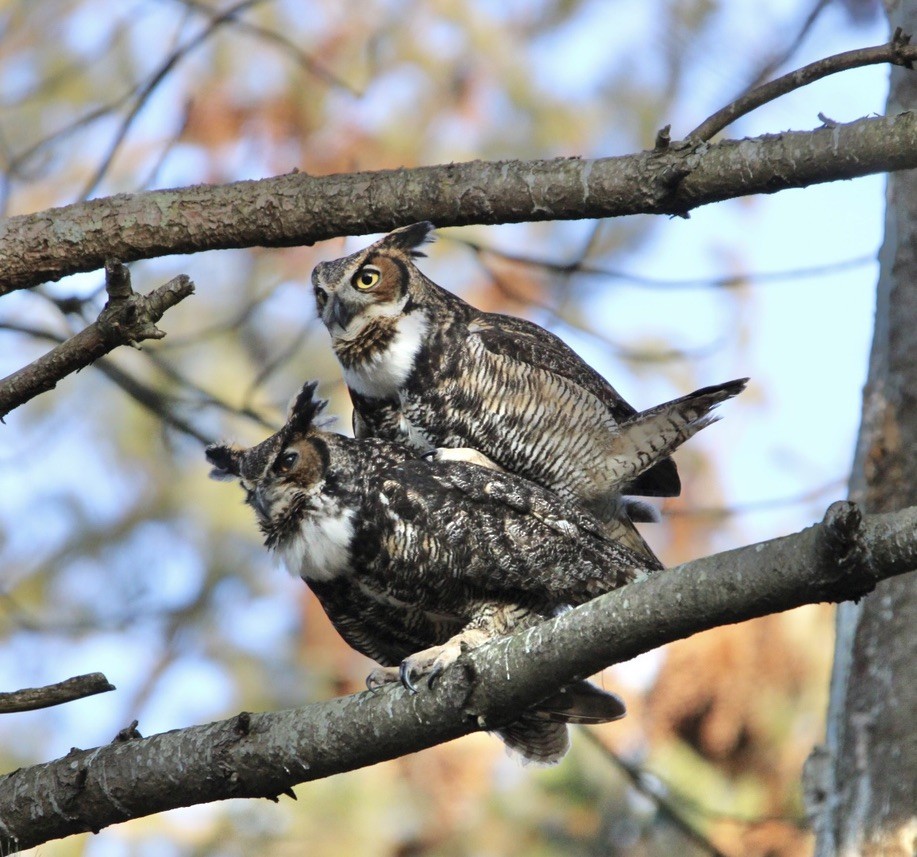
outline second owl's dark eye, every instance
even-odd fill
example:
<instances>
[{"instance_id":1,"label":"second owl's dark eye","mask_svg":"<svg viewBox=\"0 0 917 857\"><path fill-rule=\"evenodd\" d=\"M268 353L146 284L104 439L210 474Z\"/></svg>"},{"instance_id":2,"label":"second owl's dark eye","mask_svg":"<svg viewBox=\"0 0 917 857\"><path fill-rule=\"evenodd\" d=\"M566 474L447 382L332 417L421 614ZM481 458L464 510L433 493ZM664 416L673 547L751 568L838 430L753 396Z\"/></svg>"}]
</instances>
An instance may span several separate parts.
<instances>
[{"instance_id":1,"label":"second owl's dark eye","mask_svg":"<svg viewBox=\"0 0 917 857\"><path fill-rule=\"evenodd\" d=\"M280 455L275 462L273 469L276 473L283 474L288 472L295 465L299 458L299 453L292 450L288 450Z\"/></svg>"},{"instance_id":2,"label":"second owl's dark eye","mask_svg":"<svg viewBox=\"0 0 917 857\"><path fill-rule=\"evenodd\" d=\"M357 271L352 281L355 288L364 291L371 289L378 284L381 278L381 271L373 266L366 266Z\"/></svg>"},{"instance_id":3,"label":"second owl's dark eye","mask_svg":"<svg viewBox=\"0 0 917 857\"><path fill-rule=\"evenodd\" d=\"M319 287L315 287L315 292L316 302L318 307L320 311L324 309L328 299L328 295L326 291Z\"/></svg>"}]
</instances>

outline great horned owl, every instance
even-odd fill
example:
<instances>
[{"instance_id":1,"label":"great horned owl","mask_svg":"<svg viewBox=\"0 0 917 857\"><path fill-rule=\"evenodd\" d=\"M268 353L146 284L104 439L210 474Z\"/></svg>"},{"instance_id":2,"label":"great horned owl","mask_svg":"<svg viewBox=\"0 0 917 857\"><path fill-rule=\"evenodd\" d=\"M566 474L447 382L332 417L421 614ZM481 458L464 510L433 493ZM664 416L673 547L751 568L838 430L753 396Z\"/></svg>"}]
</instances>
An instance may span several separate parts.
<instances>
[{"instance_id":1,"label":"great horned owl","mask_svg":"<svg viewBox=\"0 0 917 857\"><path fill-rule=\"evenodd\" d=\"M346 642L384 667L370 675L369 686L400 679L411 690L420 674L435 679L466 648L473 648L498 635L524 628L632 580L639 571L659 569L659 564L609 536L601 523L578 505L518 476L462 462L419 459L407 446L379 439L355 439L322 430L314 422L325 403L314 398L315 382L302 389L282 430L249 450L213 445L206 452L216 478L238 478L257 517L268 548L280 555L291 573L304 577ZM556 762L569 746L565 722L605 722L625 715L620 699L579 681L497 732L506 743L529 760ZM723 396L707 393L669 406L669 417L696 429L710 421L709 412ZM647 468L673 448L635 434L630 451Z\"/></svg>"},{"instance_id":2,"label":"great horned owl","mask_svg":"<svg viewBox=\"0 0 917 857\"><path fill-rule=\"evenodd\" d=\"M662 455L648 468L630 455L625 438L640 432L671 448L681 440L682 424L662 420L652 411L638 413L609 384L555 335L526 320L480 311L428 279L413 263L420 245L429 240L434 225L424 222L398 229L367 248L349 256L317 265L311 277L319 313L329 332L353 401L355 435L401 441L424 453L442 447L474 449L502 469L525 477L581 504L608 525L608 533L654 563L658 561L630 521L639 505L627 502L623 495L676 496L681 488L674 461ZM718 386L722 400L741 392L747 379Z\"/></svg>"}]
</instances>

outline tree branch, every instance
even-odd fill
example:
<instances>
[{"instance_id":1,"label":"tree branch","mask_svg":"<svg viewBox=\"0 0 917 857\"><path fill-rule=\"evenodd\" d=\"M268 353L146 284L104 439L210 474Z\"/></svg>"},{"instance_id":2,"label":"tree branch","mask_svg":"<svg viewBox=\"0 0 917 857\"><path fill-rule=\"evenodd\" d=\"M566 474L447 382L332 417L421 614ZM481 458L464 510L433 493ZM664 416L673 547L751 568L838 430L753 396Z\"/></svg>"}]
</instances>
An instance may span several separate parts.
<instances>
[{"instance_id":1,"label":"tree branch","mask_svg":"<svg viewBox=\"0 0 917 857\"><path fill-rule=\"evenodd\" d=\"M119 262L111 260L105 263L108 301L96 321L40 358L0 381L0 422L12 410L40 394L54 388L64 377L83 368L119 346L148 339L161 339L166 334L155 326L166 311L194 292L194 285L186 275L180 275L146 295L135 294L131 289L129 271Z\"/></svg>"},{"instance_id":2,"label":"tree branch","mask_svg":"<svg viewBox=\"0 0 917 857\"><path fill-rule=\"evenodd\" d=\"M257 181L118 195L8 219L0 227L0 294L97 268L112 254L126 261L169 254L254 246L295 246L339 236L384 231L417 220L428 219L440 226L609 217L643 213L684 215L695 207L736 197L917 167L917 114L903 113L897 116L868 118L824 128L714 144L672 144L666 150L593 160L566 158L538 161L475 162L315 177L298 173Z\"/></svg>"},{"instance_id":3,"label":"tree branch","mask_svg":"<svg viewBox=\"0 0 917 857\"><path fill-rule=\"evenodd\" d=\"M501 639L462 658L459 666L447 671L434 690L411 695L394 684L375 694L366 692L292 710L263 714L243 713L228 720L71 753L62 759L13 772L0 780L0 850L9 851L177 807L229 798L292 795L292 785L392 759L480 729L500 727L564 683L674 640L711 628L811 603L862 597L882 579L917 569L917 507L863 519L854 503L835 503L822 522L797 534L723 553L644 578L523 633Z\"/></svg>"},{"instance_id":4,"label":"tree branch","mask_svg":"<svg viewBox=\"0 0 917 857\"><path fill-rule=\"evenodd\" d=\"M687 135L686 139L707 140L742 116L770 101L822 78L839 72L875 64L891 64L911 68L917 57L917 46L910 46L910 35L905 34L898 27L889 43L873 47L853 50L822 59L754 88L711 116Z\"/></svg>"},{"instance_id":5,"label":"tree branch","mask_svg":"<svg viewBox=\"0 0 917 857\"><path fill-rule=\"evenodd\" d=\"M29 711L54 706L116 689L103 674L98 672L70 678L54 684L38 688L27 688L16 691L0 693L0 713L9 713Z\"/></svg>"}]
</instances>

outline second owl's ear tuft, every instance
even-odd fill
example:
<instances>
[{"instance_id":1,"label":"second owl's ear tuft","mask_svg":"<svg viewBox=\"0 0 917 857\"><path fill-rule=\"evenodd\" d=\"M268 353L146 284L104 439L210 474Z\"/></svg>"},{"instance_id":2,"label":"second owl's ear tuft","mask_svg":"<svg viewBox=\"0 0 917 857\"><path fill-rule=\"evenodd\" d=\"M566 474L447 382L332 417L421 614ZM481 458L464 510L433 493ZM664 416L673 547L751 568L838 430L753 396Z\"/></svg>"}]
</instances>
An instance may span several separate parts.
<instances>
[{"instance_id":1,"label":"second owl's ear tuft","mask_svg":"<svg viewBox=\"0 0 917 857\"><path fill-rule=\"evenodd\" d=\"M242 456L242 450L226 445L213 444L207 447L205 452L207 460L213 467L209 474L210 478L220 481L225 481L240 477L240 460Z\"/></svg>"},{"instance_id":2,"label":"second owl's ear tuft","mask_svg":"<svg viewBox=\"0 0 917 857\"><path fill-rule=\"evenodd\" d=\"M430 221L422 221L395 230L388 234L381 242L384 246L395 247L407 251L413 257L422 257L427 254L414 248L426 243L434 242L435 238L433 234L435 227Z\"/></svg>"},{"instance_id":3,"label":"second owl's ear tuft","mask_svg":"<svg viewBox=\"0 0 917 857\"><path fill-rule=\"evenodd\" d=\"M327 405L327 401L319 398L315 395L318 385L318 381L311 381L304 384L292 405L287 422L289 429L296 432L305 433L315 425L315 419Z\"/></svg>"}]
</instances>

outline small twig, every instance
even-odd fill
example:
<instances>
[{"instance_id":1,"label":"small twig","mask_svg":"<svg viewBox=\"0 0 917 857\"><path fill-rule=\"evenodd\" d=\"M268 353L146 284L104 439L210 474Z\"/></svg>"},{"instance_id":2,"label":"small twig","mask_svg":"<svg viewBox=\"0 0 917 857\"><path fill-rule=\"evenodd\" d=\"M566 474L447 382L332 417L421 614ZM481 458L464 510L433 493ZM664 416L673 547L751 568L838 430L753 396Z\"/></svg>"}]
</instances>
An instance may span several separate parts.
<instances>
[{"instance_id":1,"label":"small twig","mask_svg":"<svg viewBox=\"0 0 917 857\"><path fill-rule=\"evenodd\" d=\"M205 446L213 442L213 438L205 435L174 411L171 405L173 397L163 394L129 374L109 360L103 358L94 367L139 404L156 416L165 424L196 440Z\"/></svg>"},{"instance_id":2,"label":"small twig","mask_svg":"<svg viewBox=\"0 0 917 857\"><path fill-rule=\"evenodd\" d=\"M721 339L695 349L671 349L651 351L630 348L619 343L583 322L575 321L563 315L559 309L547 303L522 294L513 289L507 278L501 276L486 264L481 263L497 289L509 298L526 303L530 306L548 313L557 322L586 335L609 348L621 359L636 362L661 362L675 360L693 359L709 355L722 347L725 342Z\"/></svg>"},{"instance_id":3,"label":"small twig","mask_svg":"<svg viewBox=\"0 0 917 857\"><path fill-rule=\"evenodd\" d=\"M293 40L277 32L236 17L235 12L229 21L237 31L255 36L265 42L269 42L281 48L307 73L313 75L327 84L341 88L353 95L358 96L362 95L362 91L336 75L306 52ZM199 0L179 0L189 9L207 15L214 20L220 13Z\"/></svg>"},{"instance_id":4,"label":"small twig","mask_svg":"<svg viewBox=\"0 0 917 857\"><path fill-rule=\"evenodd\" d=\"M126 267L115 261L106 263L106 284L109 300L96 321L40 358L0 381L0 422L12 410L40 394L54 388L64 377L83 368L119 346L148 339L160 339L166 334L155 325L168 309L194 292L194 285L186 275L180 275L146 295L135 294L131 289L129 274Z\"/></svg>"},{"instance_id":5,"label":"small twig","mask_svg":"<svg viewBox=\"0 0 917 857\"><path fill-rule=\"evenodd\" d=\"M724 518L752 513L763 512L805 504L810 504L820 500L827 492L838 493L848 482L847 477L836 479L805 492L793 495L767 498L724 506L701 506L682 508L676 507L664 510L664 518L682 517L695 517Z\"/></svg>"},{"instance_id":6,"label":"small twig","mask_svg":"<svg viewBox=\"0 0 917 857\"><path fill-rule=\"evenodd\" d=\"M610 748L591 730L583 730L582 734L625 774L635 789L655 803L661 814L689 840L712 857L728 857L714 843L691 825L671 802L657 789L651 787L644 772L637 766L626 761Z\"/></svg>"},{"instance_id":7,"label":"small twig","mask_svg":"<svg viewBox=\"0 0 917 857\"><path fill-rule=\"evenodd\" d=\"M37 688L27 688L16 691L0 693L0 713L24 712L58 705L93 695L114 690L115 686L111 684L103 674L97 672L71 678L57 683Z\"/></svg>"},{"instance_id":8,"label":"small twig","mask_svg":"<svg viewBox=\"0 0 917 857\"><path fill-rule=\"evenodd\" d=\"M212 19L208 26L199 34L172 52L160 66L136 92L136 100L122 121L111 142L105 155L84 189L80 198L84 200L92 195L105 176L121 145L136 118L147 103L155 91L181 59L204 42L221 26L230 21L241 12L265 0L241 0L236 4Z\"/></svg>"},{"instance_id":9,"label":"small twig","mask_svg":"<svg viewBox=\"0 0 917 857\"><path fill-rule=\"evenodd\" d=\"M662 279L582 262L559 262L506 251L466 239L453 237L452 241L465 246L477 253L496 256L507 261L527 266L541 268L548 272L614 279L645 288L665 290L704 288L733 288L762 283L787 281L825 276L875 263L877 258L872 254L810 267L771 272L738 273L718 276L678 279Z\"/></svg>"},{"instance_id":10,"label":"small twig","mask_svg":"<svg viewBox=\"0 0 917 857\"><path fill-rule=\"evenodd\" d=\"M715 113L687 135L687 139L698 141L708 140L740 117L770 101L831 74L869 65L887 63L911 68L917 57L917 46L910 46L910 36L902 32L899 27L887 44L849 51L819 60L763 85L758 86Z\"/></svg>"},{"instance_id":11,"label":"small twig","mask_svg":"<svg viewBox=\"0 0 917 857\"><path fill-rule=\"evenodd\" d=\"M767 81L768 78L792 58L814 26L821 14L832 0L817 0L794 37L788 44L781 40L786 45L779 55L773 57L760 68L755 76L743 89L743 94Z\"/></svg>"}]
</instances>

